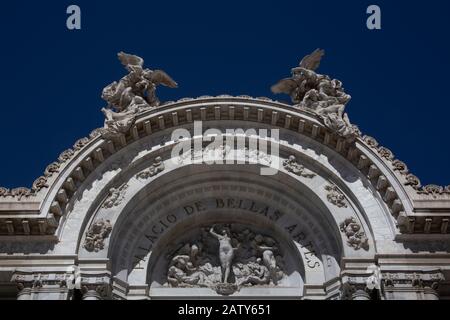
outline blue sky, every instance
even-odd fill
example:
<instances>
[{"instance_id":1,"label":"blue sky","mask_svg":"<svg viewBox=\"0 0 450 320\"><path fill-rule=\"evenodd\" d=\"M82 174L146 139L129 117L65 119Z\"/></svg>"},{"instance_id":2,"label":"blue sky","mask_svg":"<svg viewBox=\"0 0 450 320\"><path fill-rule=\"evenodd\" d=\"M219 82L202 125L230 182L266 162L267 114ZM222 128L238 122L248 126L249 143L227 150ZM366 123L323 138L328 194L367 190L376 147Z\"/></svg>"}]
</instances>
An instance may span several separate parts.
<instances>
[{"instance_id":1,"label":"blue sky","mask_svg":"<svg viewBox=\"0 0 450 320\"><path fill-rule=\"evenodd\" d=\"M179 84L179 89L173 90L162 88L158 94L161 100L174 100L184 97L221 94L263 96L289 101L288 96L273 96L270 91L271 84L286 76L304 55L319 47L327 50L319 71L341 80L352 99L347 108L351 121L392 151L424 183L450 184L450 161L449 138L450 101L447 97L450 68L449 22L450 2L445 0L413 1L282 1L134 1L46 1L5 2L1 4L0 19L2 78L0 89L1 99L1 125L0 187L29 186L62 151L72 146L75 141L103 124L101 91L104 86L124 75L124 70L117 60L116 53L121 50L145 57L147 67L165 69ZM82 12L82 30L70 32L66 27L66 8L71 4L79 5ZM377 3L382 9L382 30L371 31L366 28L366 7Z\"/></svg>"}]
</instances>

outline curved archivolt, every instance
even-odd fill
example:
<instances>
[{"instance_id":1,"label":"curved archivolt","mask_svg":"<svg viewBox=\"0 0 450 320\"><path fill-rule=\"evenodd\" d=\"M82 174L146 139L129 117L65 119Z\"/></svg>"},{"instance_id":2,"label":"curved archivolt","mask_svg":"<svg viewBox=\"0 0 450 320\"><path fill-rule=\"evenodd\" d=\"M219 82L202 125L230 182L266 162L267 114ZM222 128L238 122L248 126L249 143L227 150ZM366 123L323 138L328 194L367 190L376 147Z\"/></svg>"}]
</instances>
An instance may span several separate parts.
<instances>
[{"instance_id":1,"label":"curved archivolt","mask_svg":"<svg viewBox=\"0 0 450 320\"><path fill-rule=\"evenodd\" d=\"M419 252L435 234L448 234L449 198L445 188L429 186L421 189L420 183L388 149L379 146L375 139L366 136L350 141L330 131L317 116L281 103L261 98L221 96L182 100L168 103L139 114L129 132L107 138L96 129L88 138L79 140L73 148L62 153L30 190L0 190L0 206L8 206L8 212L0 217L0 234L20 236L36 235L38 240L30 247L26 241L6 241L1 244L3 252L48 253L66 259L64 265L78 265L87 278L92 273L107 284L116 298L160 298L186 295L186 288L200 288L200 296L232 294L243 297L254 297L256 293L276 286L280 297L333 299L348 291L341 285L372 274L370 266L382 262L379 257ZM212 228L228 230L232 247L242 246L229 266L233 286L224 285L218 240L204 232ZM267 151L254 150L254 144L267 143ZM195 122L201 122L203 129L200 135L195 132ZM410 239L417 236L426 241L417 246ZM200 147L184 153L183 144ZM441 241L438 251L448 252L449 248ZM219 137L223 143L218 147L209 147ZM182 130L187 136L172 135L175 129ZM265 133L277 130L277 137ZM232 147L228 148L225 141L233 141Z\"/></svg>"}]
</instances>

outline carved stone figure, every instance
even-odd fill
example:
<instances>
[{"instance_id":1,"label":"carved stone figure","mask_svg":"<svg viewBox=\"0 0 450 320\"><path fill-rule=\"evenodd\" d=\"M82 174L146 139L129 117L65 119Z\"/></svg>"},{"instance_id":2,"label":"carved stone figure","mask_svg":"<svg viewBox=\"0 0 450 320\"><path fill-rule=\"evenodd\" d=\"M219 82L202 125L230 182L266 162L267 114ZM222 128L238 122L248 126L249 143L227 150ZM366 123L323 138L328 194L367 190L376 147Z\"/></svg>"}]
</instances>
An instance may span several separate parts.
<instances>
[{"instance_id":1,"label":"carved stone figure","mask_svg":"<svg viewBox=\"0 0 450 320\"><path fill-rule=\"evenodd\" d=\"M136 177L142 179L147 179L150 177L154 176L165 169L164 164L161 157L159 156L157 157L156 157L153 164L147 169L137 174Z\"/></svg>"},{"instance_id":2,"label":"carved stone figure","mask_svg":"<svg viewBox=\"0 0 450 320\"><path fill-rule=\"evenodd\" d=\"M108 196L102 206L104 208L111 208L120 204L124 197L125 193L126 190L128 186L127 184L124 184L118 188L110 188Z\"/></svg>"},{"instance_id":3,"label":"carved stone figure","mask_svg":"<svg viewBox=\"0 0 450 320\"><path fill-rule=\"evenodd\" d=\"M281 252L277 243L274 239L260 234L256 234L248 229L238 228L234 226L211 227L202 229L200 237L193 240L192 244L182 244L173 255L167 257L170 261L167 273L167 285L174 287L208 287L223 295L231 294L243 286L278 286L285 275L283 258L279 255L275 256L275 252ZM219 247L217 251L217 244L215 240L219 240ZM217 234L214 229L222 231Z\"/></svg>"},{"instance_id":4,"label":"carved stone figure","mask_svg":"<svg viewBox=\"0 0 450 320\"><path fill-rule=\"evenodd\" d=\"M219 254L221 265L223 276L223 282L227 284L228 278L230 273L231 265L234 255L234 253L237 248L233 248L231 244L231 239L224 228L222 231L222 234L220 235L214 232L214 227L211 227L210 232L213 236L217 238L219 242Z\"/></svg>"},{"instance_id":5,"label":"carved stone figure","mask_svg":"<svg viewBox=\"0 0 450 320\"><path fill-rule=\"evenodd\" d=\"M93 251L98 252L104 248L104 241L108 236L112 229L112 226L109 220L100 219L91 225L88 231L87 230L85 241L83 246L86 250L91 252Z\"/></svg>"},{"instance_id":6,"label":"carved stone figure","mask_svg":"<svg viewBox=\"0 0 450 320\"><path fill-rule=\"evenodd\" d=\"M251 261L246 264L239 263L235 266L234 271L238 276L239 285L260 285L267 284L270 279L268 267L263 264L262 258L257 258L255 262Z\"/></svg>"},{"instance_id":7,"label":"carved stone figure","mask_svg":"<svg viewBox=\"0 0 450 320\"><path fill-rule=\"evenodd\" d=\"M292 76L281 80L276 84L271 87L272 93L284 93L290 95L292 102L298 107L314 113L321 117L327 127L341 136L350 140L354 140L360 133L357 127L351 124L347 116L344 112L345 106L352 97L345 93L341 81L316 73L315 70L319 67L321 59L324 54L324 50L317 49L312 53L304 57L301 61L298 67L291 69Z\"/></svg>"},{"instance_id":8,"label":"carved stone figure","mask_svg":"<svg viewBox=\"0 0 450 320\"><path fill-rule=\"evenodd\" d=\"M101 109L105 116L105 124L102 133L105 137L126 133L134 123L136 114L143 110L160 105L155 93L156 88L159 84L173 88L177 88L177 83L162 70L151 70L143 67L144 60L140 57L122 52L118 52L118 57L121 62L129 73L117 82L115 81L104 88L102 94L102 98L108 103L108 107Z\"/></svg>"},{"instance_id":9,"label":"carved stone figure","mask_svg":"<svg viewBox=\"0 0 450 320\"><path fill-rule=\"evenodd\" d=\"M254 240L256 248L262 252L262 260L269 272L271 284L272 283L276 286L279 279L278 272L277 262L274 253L277 249L277 247L264 245L264 239L261 235L257 235Z\"/></svg>"},{"instance_id":10,"label":"carved stone figure","mask_svg":"<svg viewBox=\"0 0 450 320\"><path fill-rule=\"evenodd\" d=\"M305 168L304 167L304 166L299 164L296 159L292 154L289 158L283 161L283 166L286 170L295 174L296 175L308 178L313 178L316 174L312 172Z\"/></svg>"},{"instance_id":11,"label":"carved stone figure","mask_svg":"<svg viewBox=\"0 0 450 320\"><path fill-rule=\"evenodd\" d=\"M368 239L359 223L357 223L356 219L352 217L346 219L340 224L340 228L341 232L345 233L347 240L347 244L352 247L356 250L362 249L369 250Z\"/></svg>"},{"instance_id":12,"label":"carved stone figure","mask_svg":"<svg viewBox=\"0 0 450 320\"><path fill-rule=\"evenodd\" d=\"M347 207L344 194L340 191L336 185L328 185L324 187L326 188L324 189L328 191L327 198L327 200L331 203L341 208L342 207Z\"/></svg>"}]
</instances>

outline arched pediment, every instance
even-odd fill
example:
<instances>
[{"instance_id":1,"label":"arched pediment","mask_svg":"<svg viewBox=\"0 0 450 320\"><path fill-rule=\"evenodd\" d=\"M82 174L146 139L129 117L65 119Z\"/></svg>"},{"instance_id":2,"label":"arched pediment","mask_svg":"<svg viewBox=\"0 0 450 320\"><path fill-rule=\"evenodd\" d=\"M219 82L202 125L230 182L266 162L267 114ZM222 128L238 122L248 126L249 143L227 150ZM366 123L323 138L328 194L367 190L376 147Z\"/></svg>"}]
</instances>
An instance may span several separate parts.
<instances>
[{"instance_id":1,"label":"arched pediment","mask_svg":"<svg viewBox=\"0 0 450 320\"><path fill-rule=\"evenodd\" d=\"M394 217L398 221L401 232L409 232L408 216L412 214L418 199L423 203L424 198L431 198L437 194L431 192L426 196L424 191L418 194L419 181L412 176L402 162L394 159L392 152L378 145L375 139L365 136L349 142L329 130L315 115L288 105L263 98L257 99L246 97L207 97L195 99L185 99L175 102L169 102L161 106L138 115L136 122L128 134L119 136L115 139L106 139L101 136L98 130L94 130L88 138L79 139L73 148L62 153L58 161L48 167L42 188L35 189L35 196L14 197L15 207L20 208L23 202L29 208L34 208L36 223L29 232L39 234L52 234L57 227L61 216L65 216L66 206L72 196L76 194L79 187L105 160L129 145L144 138L172 128L187 126L196 120L201 120L214 124L226 123L231 129L250 123L267 128L279 128L288 135L304 136L320 144L328 150L332 150L336 155L347 159L347 164L356 168L379 193L379 197L383 199ZM442 224L437 221L437 225L432 227L432 231L440 232ZM160 140L165 143L170 142L170 137ZM38 228L38 218L45 230ZM17 225L15 232L20 233L21 227Z\"/></svg>"}]
</instances>

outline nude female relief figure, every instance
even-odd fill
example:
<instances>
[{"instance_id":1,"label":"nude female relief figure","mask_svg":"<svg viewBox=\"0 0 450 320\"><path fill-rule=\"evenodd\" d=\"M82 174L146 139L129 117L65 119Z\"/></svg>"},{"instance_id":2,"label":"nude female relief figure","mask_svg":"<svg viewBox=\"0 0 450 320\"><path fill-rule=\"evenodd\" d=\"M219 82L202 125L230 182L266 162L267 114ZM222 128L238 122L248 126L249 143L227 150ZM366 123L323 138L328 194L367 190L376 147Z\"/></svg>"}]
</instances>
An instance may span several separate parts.
<instances>
[{"instance_id":1,"label":"nude female relief figure","mask_svg":"<svg viewBox=\"0 0 450 320\"><path fill-rule=\"evenodd\" d=\"M237 248L233 248L231 244L231 239L226 230L224 229L221 235L217 234L214 230L214 225L210 230L210 234L217 238L219 242L219 255L223 276L223 283L227 283L231 268L231 264L234 257L234 253Z\"/></svg>"}]
</instances>

